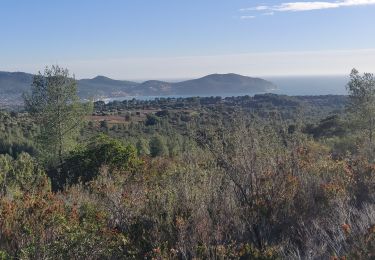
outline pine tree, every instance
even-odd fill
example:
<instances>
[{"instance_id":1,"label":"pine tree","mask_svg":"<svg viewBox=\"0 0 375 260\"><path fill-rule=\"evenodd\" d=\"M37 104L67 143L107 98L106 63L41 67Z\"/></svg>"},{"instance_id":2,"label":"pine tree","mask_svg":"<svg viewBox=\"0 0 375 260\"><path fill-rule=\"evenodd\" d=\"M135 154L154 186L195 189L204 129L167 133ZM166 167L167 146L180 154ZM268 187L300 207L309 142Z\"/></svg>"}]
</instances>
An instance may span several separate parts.
<instances>
[{"instance_id":1,"label":"pine tree","mask_svg":"<svg viewBox=\"0 0 375 260\"><path fill-rule=\"evenodd\" d=\"M374 161L374 143L375 121L375 78L373 74L369 73L365 73L361 76L356 69L353 69L350 75L350 80L347 86L347 89L349 93L349 101L347 105L348 112L350 112L351 117L352 125L361 130L364 131L370 151L369 150L370 159Z\"/></svg>"},{"instance_id":2,"label":"pine tree","mask_svg":"<svg viewBox=\"0 0 375 260\"><path fill-rule=\"evenodd\" d=\"M369 142L372 142L373 138L373 134L375 123L375 79L373 74L365 73L362 77L356 69L353 69L350 75L350 81L347 87L349 94L348 110L355 115L355 117L361 122L358 122L362 127L368 131Z\"/></svg>"},{"instance_id":3,"label":"pine tree","mask_svg":"<svg viewBox=\"0 0 375 260\"><path fill-rule=\"evenodd\" d=\"M149 145L150 149L150 153L152 157L163 156L167 155L168 153L168 148L163 138L159 135L155 135L150 141Z\"/></svg>"},{"instance_id":4,"label":"pine tree","mask_svg":"<svg viewBox=\"0 0 375 260\"><path fill-rule=\"evenodd\" d=\"M80 129L84 120L83 120L89 109L89 105L81 103L77 94L77 84L75 79L69 75L69 70L57 66L53 66L50 68L46 68L43 75L40 73L33 78L31 93L25 94L24 99L26 109L34 119L40 128L40 134L37 141L41 149L45 159L49 162L57 162L62 164L64 155L74 147Z\"/></svg>"}]
</instances>

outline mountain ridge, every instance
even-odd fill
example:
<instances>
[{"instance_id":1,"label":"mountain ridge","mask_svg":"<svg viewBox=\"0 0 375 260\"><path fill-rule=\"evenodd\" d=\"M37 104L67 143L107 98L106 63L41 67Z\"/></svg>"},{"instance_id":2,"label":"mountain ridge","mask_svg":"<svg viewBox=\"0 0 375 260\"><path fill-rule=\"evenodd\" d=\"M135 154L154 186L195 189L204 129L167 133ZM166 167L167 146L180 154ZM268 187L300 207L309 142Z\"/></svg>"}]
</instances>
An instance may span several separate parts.
<instances>
[{"instance_id":1,"label":"mountain ridge","mask_svg":"<svg viewBox=\"0 0 375 260\"><path fill-rule=\"evenodd\" d=\"M103 98L114 97L137 96L157 96L180 95L206 95L239 94L253 94L265 92L275 89L275 85L269 81L259 78L250 77L228 72L227 74L211 74L200 78L176 82L171 82L156 80L148 80L140 83L138 82L112 79L108 77L100 75L90 79L83 79L77 80L78 88L78 92L81 98ZM21 72L4 72L0 71L0 94L4 95L9 94L20 95L25 92L29 91L32 82L33 74Z\"/></svg>"}]
</instances>

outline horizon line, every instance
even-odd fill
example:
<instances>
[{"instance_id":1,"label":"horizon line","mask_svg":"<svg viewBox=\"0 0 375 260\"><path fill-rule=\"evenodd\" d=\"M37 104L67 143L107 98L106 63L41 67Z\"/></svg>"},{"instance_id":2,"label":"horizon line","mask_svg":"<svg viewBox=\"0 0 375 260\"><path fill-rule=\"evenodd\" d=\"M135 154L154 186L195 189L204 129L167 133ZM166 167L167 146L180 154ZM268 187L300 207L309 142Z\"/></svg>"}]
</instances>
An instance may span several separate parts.
<instances>
[{"instance_id":1,"label":"horizon line","mask_svg":"<svg viewBox=\"0 0 375 260\"><path fill-rule=\"evenodd\" d=\"M34 74L43 69L48 65L58 64L62 67L68 68L72 75L76 75L80 79L85 79L92 78L98 75L108 75L109 78L141 80L148 79L189 79L217 73L223 74L229 72L235 72L242 75L250 75L259 77L282 76L292 76L331 75L344 75L349 74L352 68L356 68L361 71L366 72L375 72L375 48L367 49L291 51L257 52L249 52L245 53L209 55L149 57L112 57L100 59L96 58L88 59L61 60L57 59L43 60L29 62L0 65L0 70L9 71L25 71Z\"/></svg>"},{"instance_id":2,"label":"horizon line","mask_svg":"<svg viewBox=\"0 0 375 260\"><path fill-rule=\"evenodd\" d=\"M215 73L203 74L199 76L192 77L164 78L166 77L156 78L116 78L104 75L99 74L93 77L74 78L77 80L90 80L94 79L98 77L104 77L112 80L119 81L126 81L143 82L155 80L162 81L169 81L173 82L198 79L208 76L215 75L225 75L234 74L239 76L243 76L253 78L264 78L262 79L271 78L292 78L315 77L349 77L349 73L347 74L343 73L321 74L265 74L260 76L258 75L246 75L241 73L231 72L226 73ZM34 75L38 74L32 72L17 70L12 71L6 70L0 70L0 73L24 73ZM70 74L74 76L74 73Z\"/></svg>"}]
</instances>

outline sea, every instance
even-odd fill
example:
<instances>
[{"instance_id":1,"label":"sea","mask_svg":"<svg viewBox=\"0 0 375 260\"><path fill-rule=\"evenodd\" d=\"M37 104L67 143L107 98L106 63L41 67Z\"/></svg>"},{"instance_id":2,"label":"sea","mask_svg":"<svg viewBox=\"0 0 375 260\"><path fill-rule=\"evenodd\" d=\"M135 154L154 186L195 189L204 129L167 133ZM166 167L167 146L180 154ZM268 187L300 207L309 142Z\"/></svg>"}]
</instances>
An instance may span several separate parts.
<instances>
[{"instance_id":1,"label":"sea","mask_svg":"<svg viewBox=\"0 0 375 260\"><path fill-rule=\"evenodd\" d=\"M347 95L346 87L349 80L349 76L299 76L289 77L283 76L285 77L265 77L264 79L268 80L272 82L278 87L273 93L294 96L319 95Z\"/></svg>"}]
</instances>

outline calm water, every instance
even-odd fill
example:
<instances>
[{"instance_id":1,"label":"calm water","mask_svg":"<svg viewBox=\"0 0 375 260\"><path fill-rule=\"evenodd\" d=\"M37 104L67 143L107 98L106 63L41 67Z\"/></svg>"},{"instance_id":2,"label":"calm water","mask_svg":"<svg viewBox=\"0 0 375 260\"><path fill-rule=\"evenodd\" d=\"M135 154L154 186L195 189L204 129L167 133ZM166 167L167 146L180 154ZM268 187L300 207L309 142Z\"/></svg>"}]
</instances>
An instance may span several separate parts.
<instances>
[{"instance_id":1,"label":"calm water","mask_svg":"<svg viewBox=\"0 0 375 260\"><path fill-rule=\"evenodd\" d=\"M277 90L271 91L272 93L292 96L315 95L347 95L346 86L348 81L348 77L344 76L300 76L298 77L265 77L264 79L268 80L274 83L278 88ZM109 98L104 99L103 101L108 102L116 100L131 100L134 98L140 100L152 100L156 98L165 98L192 97L188 95L183 95L181 96L132 96ZM221 95L222 97L241 96L241 94L230 93L223 95ZM214 94L212 95L206 95L209 96L217 96Z\"/></svg>"},{"instance_id":2,"label":"calm water","mask_svg":"<svg viewBox=\"0 0 375 260\"><path fill-rule=\"evenodd\" d=\"M294 96L307 95L347 95L346 85L349 80L347 76L306 76L304 77L266 77L265 79L272 82L278 86L278 90L273 92L277 94L282 94Z\"/></svg>"}]
</instances>

